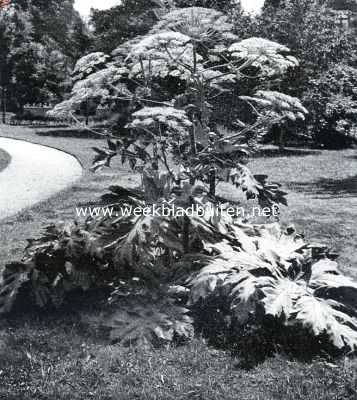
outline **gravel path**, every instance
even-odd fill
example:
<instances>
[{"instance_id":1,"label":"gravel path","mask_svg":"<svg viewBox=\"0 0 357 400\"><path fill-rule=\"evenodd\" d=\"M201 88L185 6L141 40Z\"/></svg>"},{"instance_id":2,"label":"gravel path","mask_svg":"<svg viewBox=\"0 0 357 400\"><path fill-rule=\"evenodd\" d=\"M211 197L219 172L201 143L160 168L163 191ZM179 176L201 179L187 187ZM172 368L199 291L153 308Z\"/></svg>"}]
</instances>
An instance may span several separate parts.
<instances>
[{"instance_id":1,"label":"gravel path","mask_svg":"<svg viewBox=\"0 0 357 400\"><path fill-rule=\"evenodd\" d=\"M55 149L19 140L4 138L0 138L0 147L12 156L11 162L7 168L0 173L0 219L13 215L25 208L47 199L58 192L64 189L81 177L82 173L82 168L78 161L72 156Z\"/></svg>"}]
</instances>

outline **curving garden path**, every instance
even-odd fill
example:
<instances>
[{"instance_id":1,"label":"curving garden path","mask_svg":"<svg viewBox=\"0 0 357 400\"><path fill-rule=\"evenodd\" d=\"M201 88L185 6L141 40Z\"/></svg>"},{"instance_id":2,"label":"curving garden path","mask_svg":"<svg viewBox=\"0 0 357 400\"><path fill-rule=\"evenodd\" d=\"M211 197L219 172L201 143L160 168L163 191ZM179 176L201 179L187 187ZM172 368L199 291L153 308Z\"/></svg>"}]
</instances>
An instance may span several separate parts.
<instances>
[{"instance_id":1,"label":"curving garden path","mask_svg":"<svg viewBox=\"0 0 357 400\"><path fill-rule=\"evenodd\" d=\"M0 137L0 147L8 153L11 157L11 161L7 168L0 173L0 220L15 214L25 208L47 199L58 192L64 189L81 177L82 173L82 167L75 157L58 150L24 141Z\"/></svg>"}]
</instances>

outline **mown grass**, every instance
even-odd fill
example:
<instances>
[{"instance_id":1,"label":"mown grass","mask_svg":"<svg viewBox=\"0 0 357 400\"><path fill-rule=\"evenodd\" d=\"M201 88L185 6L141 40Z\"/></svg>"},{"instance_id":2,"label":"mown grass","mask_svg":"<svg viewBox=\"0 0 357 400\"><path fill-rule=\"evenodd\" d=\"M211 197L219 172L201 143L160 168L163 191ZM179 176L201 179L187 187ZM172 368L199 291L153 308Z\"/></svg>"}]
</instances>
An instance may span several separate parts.
<instances>
[{"instance_id":1,"label":"mown grass","mask_svg":"<svg viewBox=\"0 0 357 400\"><path fill-rule=\"evenodd\" d=\"M71 315L63 316L52 315L47 317L32 316L3 326L0 341L0 399L13 400L55 399L62 400L82 400L86 399L105 400L167 400L171 399L188 400L196 399L205 400L264 400L356 400L357 390L356 362L345 359L334 365L318 359L308 364L290 360L282 355L271 358L249 372L237 368L237 360L232 358L228 353L210 348L201 340L196 340L185 346L151 350L127 348L109 344L93 332L83 329Z\"/></svg>"},{"instance_id":2,"label":"mown grass","mask_svg":"<svg viewBox=\"0 0 357 400\"><path fill-rule=\"evenodd\" d=\"M357 229L356 221L357 217L357 152L352 150L336 151L309 152L294 156L272 157L254 159L251 163L251 167L255 173L266 173L274 180L283 184L283 188L289 193L288 198L289 207L281 209L281 218L283 223L289 224L293 223L311 241L326 244L335 249L340 255L339 261L341 269L353 276L357 277L357 253L356 249Z\"/></svg>"},{"instance_id":3,"label":"mown grass","mask_svg":"<svg viewBox=\"0 0 357 400\"><path fill-rule=\"evenodd\" d=\"M232 400L240 399L249 400L357 400L357 362L352 360L340 360L333 364L318 360L308 364L279 355L266 361L251 371L244 371L238 367L239 360L232 358L230 354L210 347L201 340L176 348L172 347L157 350L127 349L111 344L105 333L82 324L74 305L71 313L32 314L1 322L0 335L0 399L13 400L70 400L94 399L99 400L167 400L171 399ZM292 222L305 231L307 236L337 247L342 253L340 260L344 268L352 274L356 257L354 243L357 237L356 216L357 189L353 182L357 161L353 151L327 152L289 156L258 158L250 163L255 173L267 173L289 190L289 208L282 210L282 221ZM118 183L136 186L138 178L115 163L114 168L95 175L86 171L82 179L71 188L32 208L0 222L0 264L19 258L26 239L37 233L44 224L74 218L75 205L95 202L109 184ZM92 146L101 146L101 140L46 137L39 137L31 130L19 128L4 128L2 134L52 146L75 154L86 169L91 164Z\"/></svg>"},{"instance_id":4,"label":"mown grass","mask_svg":"<svg viewBox=\"0 0 357 400\"><path fill-rule=\"evenodd\" d=\"M38 136L35 130L18 127L1 126L0 135L20 139L28 140L32 142L53 147L75 155L83 165L84 173L81 179L70 188L59 193L51 198L17 214L16 216L1 220L0 225L0 266L6 262L19 259L26 244L26 239L32 237L40 232L41 227L57 221L76 219L75 206L86 205L96 202L109 185L117 184L119 179L122 184L136 186L139 182L138 177L133 174L114 161L112 170L108 169L98 174L94 174L89 171L94 153L91 148L105 146L105 140L70 138L62 137Z\"/></svg>"},{"instance_id":5,"label":"mown grass","mask_svg":"<svg viewBox=\"0 0 357 400\"><path fill-rule=\"evenodd\" d=\"M10 162L11 160L11 158L8 153L1 149L0 150L0 172L6 168Z\"/></svg>"}]
</instances>

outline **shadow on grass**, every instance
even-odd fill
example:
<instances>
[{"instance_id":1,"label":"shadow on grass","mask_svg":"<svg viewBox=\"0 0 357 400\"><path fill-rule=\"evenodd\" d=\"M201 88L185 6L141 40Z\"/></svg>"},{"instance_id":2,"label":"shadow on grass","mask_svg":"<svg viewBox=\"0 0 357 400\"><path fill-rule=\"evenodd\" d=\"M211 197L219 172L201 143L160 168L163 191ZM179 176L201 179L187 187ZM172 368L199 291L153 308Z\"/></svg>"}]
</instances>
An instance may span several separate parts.
<instances>
[{"instance_id":1,"label":"shadow on grass","mask_svg":"<svg viewBox=\"0 0 357 400\"><path fill-rule=\"evenodd\" d=\"M357 197L357 175L355 176L342 179L329 179L323 178L318 180L314 182L292 182L287 185L289 189L299 192L303 192L310 195L314 195L332 197Z\"/></svg>"},{"instance_id":2,"label":"shadow on grass","mask_svg":"<svg viewBox=\"0 0 357 400\"><path fill-rule=\"evenodd\" d=\"M267 147L269 148L265 148L258 151L254 158L271 157L269 158L280 157L298 156L302 157L312 155L317 155L321 153L321 151L319 150L307 149L287 148L283 150L281 150L278 148L273 148Z\"/></svg>"},{"instance_id":3,"label":"shadow on grass","mask_svg":"<svg viewBox=\"0 0 357 400\"><path fill-rule=\"evenodd\" d=\"M99 135L93 132L89 129L81 128L61 128L63 129L55 128L49 128L51 129L37 130L35 131L36 135L41 136L45 136L63 138L72 138L93 139L104 139Z\"/></svg>"}]
</instances>

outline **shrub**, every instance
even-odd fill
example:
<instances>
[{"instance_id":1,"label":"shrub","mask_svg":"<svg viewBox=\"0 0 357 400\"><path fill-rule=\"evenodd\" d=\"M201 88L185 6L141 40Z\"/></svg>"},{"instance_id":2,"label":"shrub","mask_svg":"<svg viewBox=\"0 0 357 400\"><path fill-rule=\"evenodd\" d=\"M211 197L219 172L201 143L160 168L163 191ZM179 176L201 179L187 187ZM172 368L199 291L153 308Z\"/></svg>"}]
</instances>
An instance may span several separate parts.
<instances>
[{"instance_id":1,"label":"shrub","mask_svg":"<svg viewBox=\"0 0 357 400\"><path fill-rule=\"evenodd\" d=\"M357 69L344 64L331 65L332 66L317 79L312 80L310 90L305 94L304 101L312 111L309 120L314 127L314 134L317 141L329 147L341 147L350 145L356 139L355 132L355 126L357 117L355 103L357 96L356 90L354 89L357 83Z\"/></svg>"},{"instance_id":2,"label":"shrub","mask_svg":"<svg viewBox=\"0 0 357 400\"><path fill-rule=\"evenodd\" d=\"M274 83L280 90L302 98L303 104L309 109L310 115L298 129L307 139L311 138L319 145L342 147L351 144L351 140L343 136L340 132L348 133L351 117L340 113L340 107L337 103L346 102L345 106L350 110L349 98L337 100L334 96L339 94L349 97L352 93L348 93L355 85L355 70L349 66L354 66L354 56L356 44L355 35L351 34L346 30L342 30L337 26L335 16L328 4L309 0L291 0L275 4L271 3L264 8L262 14L258 16L252 25L254 34L264 36L270 39L275 40L289 47L300 62L299 68L289 71L289 74ZM334 109L333 116L326 113L326 108L328 104ZM240 17L234 21L235 26L240 26ZM340 84L343 80L343 87L340 94ZM347 124L343 124L342 120L348 120ZM337 122L341 119L341 123Z\"/></svg>"}]
</instances>

